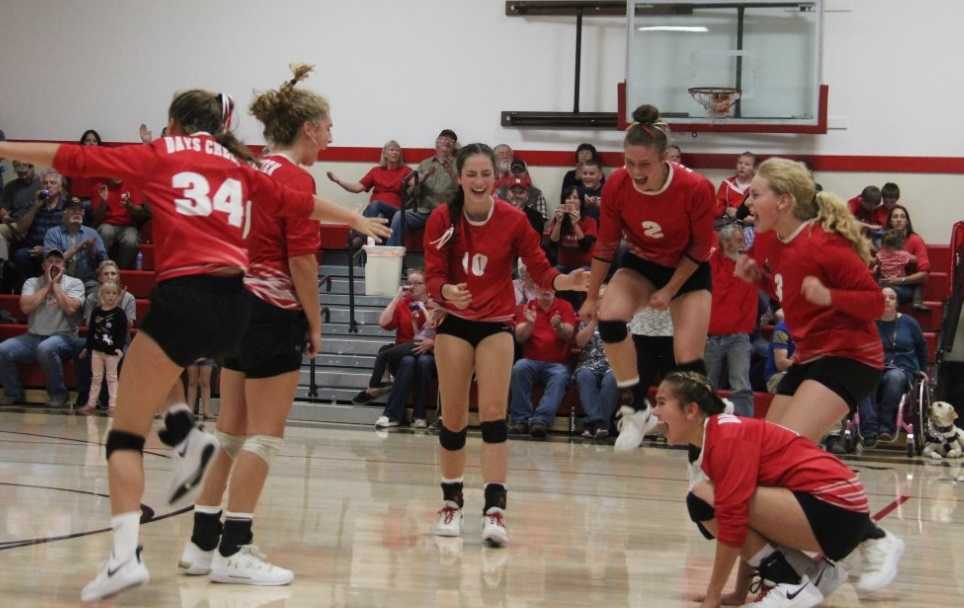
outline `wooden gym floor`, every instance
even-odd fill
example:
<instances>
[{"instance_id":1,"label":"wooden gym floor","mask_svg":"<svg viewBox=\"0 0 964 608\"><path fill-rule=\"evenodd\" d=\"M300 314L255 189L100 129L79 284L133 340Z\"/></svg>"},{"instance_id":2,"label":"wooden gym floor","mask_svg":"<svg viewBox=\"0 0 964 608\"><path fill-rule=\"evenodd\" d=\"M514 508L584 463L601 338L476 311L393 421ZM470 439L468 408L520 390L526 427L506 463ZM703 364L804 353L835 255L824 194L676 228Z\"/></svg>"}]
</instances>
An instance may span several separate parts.
<instances>
[{"instance_id":1,"label":"wooden gym floor","mask_svg":"<svg viewBox=\"0 0 964 608\"><path fill-rule=\"evenodd\" d=\"M506 550L482 548L479 538L481 502L478 436L469 438L464 539L437 539L430 534L435 509L439 506L437 439L432 435L404 433L378 434L368 429L292 426L281 456L276 459L255 522L255 541L273 562L295 570L297 580L288 588L256 588L211 584L203 577L181 577L175 565L193 524L190 511L172 511L161 500L169 466L168 452L153 437L144 460L148 475L144 503L155 519L141 528L151 583L100 605L202 608L333 606L449 607L694 606L691 597L705 588L712 562L714 544L704 541L688 520L683 500L686 489L685 452L650 446L623 457L607 446L560 441L511 441L508 522L512 543ZM110 548L108 492L103 447L108 419L5 410L0 416L0 606L78 606L80 587L94 576ZM897 581L884 595L859 598L851 585L844 586L825 603L833 607L960 606L964 583L964 471L961 464L946 466L880 457L853 461L867 487L874 511L888 510L882 525L906 539L907 549Z\"/></svg>"}]
</instances>

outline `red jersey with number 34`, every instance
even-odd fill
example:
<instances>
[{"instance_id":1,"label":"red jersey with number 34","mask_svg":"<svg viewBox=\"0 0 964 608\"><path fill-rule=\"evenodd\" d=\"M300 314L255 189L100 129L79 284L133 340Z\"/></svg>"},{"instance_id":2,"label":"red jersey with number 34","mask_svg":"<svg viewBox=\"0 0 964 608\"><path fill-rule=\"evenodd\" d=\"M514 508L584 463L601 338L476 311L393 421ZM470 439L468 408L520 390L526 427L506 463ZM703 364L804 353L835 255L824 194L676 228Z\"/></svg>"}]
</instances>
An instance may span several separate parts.
<instances>
[{"instance_id":1,"label":"red jersey with number 34","mask_svg":"<svg viewBox=\"0 0 964 608\"><path fill-rule=\"evenodd\" d=\"M796 345L796 358L801 362L807 362L822 356L846 357L875 368L883 367L883 349L875 321L883 314L884 303L882 294L868 268L845 238L812 222L806 222L784 242L773 231L757 234L750 254L767 274L762 286L770 291L782 303L786 321ZM802 283L807 276L815 276L831 291L831 306L821 306L811 303L802 295Z\"/></svg>"},{"instance_id":2,"label":"red jersey with number 34","mask_svg":"<svg viewBox=\"0 0 964 608\"><path fill-rule=\"evenodd\" d=\"M54 167L65 176L106 176L121 179L139 189L149 202L152 215L158 281L183 276L205 274L224 268L248 269L248 256L245 241L250 225L250 200L274 215L296 218L309 218L314 207L313 194L292 190L235 158L208 133L196 133L189 136L166 136L148 144L110 148L67 144L60 146L54 160Z\"/></svg>"},{"instance_id":3,"label":"red jersey with number 34","mask_svg":"<svg viewBox=\"0 0 964 608\"><path fill-rule=\"evenodd\" d=\"M449 205L441 205L434 210L428 219L424 233L424 250L426 282L429 293L447 312L469 320L495 322L512 320L515 315L515 295L512 279L512 273L517 258L521 257L529 274L537 285L551 289L555 277L561 274L550 265L540 245L541 238L531 226L525 213L506 202L495 199L490 216L482 222L471 222L463 214L456 234L450 234ZM458 310L441 297L442 285L465 283L472 296L471 302L465 310Z\"/></svg>"},{"instance_id":4,"label":"red jersey with number 34","mask_svg":"<svg viewBox=\"0 0 964 608\"><path fill-rule=\"evenodd\" d=\"M637 190L634 181L625 168L616 169L607 180L603 189L598 239L592 256L611 261L624 234L629 241L631 251L640 258L665 267L676 268L684 255L699 263L709 260L713 237L713 226L715 206L715 196L712 184L703 176L677 163L669 163L669 172L665 186L658 192L644 193Z\"/></svg>"}]
</instances>

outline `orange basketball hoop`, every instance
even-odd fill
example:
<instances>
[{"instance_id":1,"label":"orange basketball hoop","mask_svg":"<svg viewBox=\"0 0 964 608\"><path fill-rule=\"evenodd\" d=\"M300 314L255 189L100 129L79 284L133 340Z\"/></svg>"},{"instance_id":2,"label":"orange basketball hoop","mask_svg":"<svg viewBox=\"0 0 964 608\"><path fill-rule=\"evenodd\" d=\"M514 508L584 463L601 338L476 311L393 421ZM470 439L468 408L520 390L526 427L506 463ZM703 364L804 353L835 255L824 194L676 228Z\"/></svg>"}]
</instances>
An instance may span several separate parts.
<instances>
[{"instance_id":1,"label":"orange basketball hoop","mask_svg":"<svg viewBox=\"0 0 964 608\"><path fill-rule=\"evenodd\" d=\"M705 87L692 87L688 89L689 94L704 108L709 116L716 118L720 118L730 116L734 106L741 96L741 90L731 87Z\"/></svg>"}]
</instances>

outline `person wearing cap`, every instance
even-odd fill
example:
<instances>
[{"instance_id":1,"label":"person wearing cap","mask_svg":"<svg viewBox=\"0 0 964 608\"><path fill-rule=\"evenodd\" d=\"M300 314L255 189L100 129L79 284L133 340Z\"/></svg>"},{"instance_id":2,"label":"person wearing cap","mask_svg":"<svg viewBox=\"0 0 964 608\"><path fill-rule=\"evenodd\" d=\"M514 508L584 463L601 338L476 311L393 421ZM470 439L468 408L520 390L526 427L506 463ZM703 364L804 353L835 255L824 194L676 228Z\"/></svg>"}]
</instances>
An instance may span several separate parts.
<instances>
[{"instance_id":1,"label":"person wearing cap","mask_svg":"<svg viewBox=\"0 0 964 608\"><path fill-rule=\"evenodd\" d=\"M49 229L61 225L63 218L63 210L67 198L64 185L64 178L55 170L49 169L43 173L41 180L41 189L37 191L30 206L23 214L16 224L17 233L22 235L22 240L13 255L13 260L22 280L39 275L44 253L44 239Z\"/></svg>"},{"instance_id":2,"label":"person wearing cap","mask_svg":"<svg viewBox=\"0 0 964 608\"><path fill-rule=\"evenodd\" d=\"M520 177L515 177L506 190L506 200L525 213L529 222L539 235L543 234L545 223L545 218L536 210L528 205L531 182L526 174Z\"/></svg>"},{"instance_id":3,"label":"person wearing cap","mask_svg":"<svg viewBox=\"0 0 964 608\"><path fill-rule=\"evenodd\" d=\"M84 301L84 283L78 279L65 275L64 251L52 249L44 256L41 276L28 278L23 286L20 301L21 310L28 315L28 333L6 339L0 345L0 379L5 393L0 402L4 404L24 402L23 389L16 365L37 362L42 367L46 382L48 407L62 407L67 403L68 393L64 380L63 362L76 356L84 346L84 340L79 337L80 311Z\"/></svg>"},{"instance_id":4,"label":"person wearing cap","mask_svg":"<svg viewBox=\"0 0 964 608\"><path fill-rule=\"evenodd\" d=\"M32 164L13 161L13 166L16 178L3 186L2 197L0 197L0 273L5 269L5 261L10 260L10 248L18 243L22 237L16 226L32 206L37 193L42 187Z\"/></svg>"},{"instance_id":5,"label":"person wearing cap","mask_svg":"<svg viewBox=\"0 0 964 608\"><path fill-rule=\"evenodd\" d=\"M417 168L421 188L415 209L404 210L405 229L409 231L422 230L432 211L441 204L448 202L454 195L458 187L454 156L457 149L457 135L450 129L443 129L436 138L434 155L422 161ZM405 240L402 231L402 213L396 213L391 222L392 233L386 244L390 246L401 246Z\"/></svg>"},{"instance_id":6,"label":"person wearing cap","mask_svg":"<svg viewBox=\"0 0 964 608\"><path fill-rule=\"evenodd\" d=\"M545 198L541 190L534 186L531 176L528 171L526 163L522 159L518 159L511 160L510 171L513 178L509 184L501 188L497 186L496 193L498 197L508 201L510 187L517 186L516 180L521 178L526 184L526 196L523 208L530 208L539 213L544 222L548 219L547 206Z\"/></svg>"},{"instance_id":7,"label":"person wearing cap","mask_svg":"<svg viewBox=\"0 0 964 608\"><path fill-rule=\"evenodd\" d=\"M62 225L49 229L44 238L44 252L55 250L64 252L66 272L71 276L83 281L88 291L97 287L96 271L99 265L107 256L105 245L99 233L92 228L83 225L84 213L83 201L73 196L65 205Z\"/></svg>"}]
</instances>

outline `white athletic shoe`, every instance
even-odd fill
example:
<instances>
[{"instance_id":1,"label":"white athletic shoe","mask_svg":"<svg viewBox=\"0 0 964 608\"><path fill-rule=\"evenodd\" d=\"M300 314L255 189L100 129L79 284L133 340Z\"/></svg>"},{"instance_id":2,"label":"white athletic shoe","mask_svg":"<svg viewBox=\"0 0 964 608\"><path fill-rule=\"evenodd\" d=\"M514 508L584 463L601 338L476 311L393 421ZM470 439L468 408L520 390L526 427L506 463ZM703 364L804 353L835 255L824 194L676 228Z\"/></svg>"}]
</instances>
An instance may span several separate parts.
<instances>
[{"instance_id":1,"label":"white athletic shoe","mask_svg":"<svg viewBox=\"0 0 964 608\"><path fill-rule=\"evenodd\" d=\"M216 549L208 551L203 550L190 540L183 550L182 555L178 563L178 568L188 575L206 575L210 573L211 569L211 563Z\"/></svg>"},{"instance_id":2,"label":"white athletic shoe","mask_svg":"<svg viewBox=\"0 0 964 608\"><path fill-rule=\"evenodd\" d=\"M509 538L504 520L504 511L497 507L492 507L483 515L482 522L482 537L483 543L490 547L498 548L503 547L508 544Z\"/></svg>"},{"instance_id":3,"label":"white athletic shoe","mask_svg":"<svg viewBox=\"0 0 964 608\"><path fill-rule=\"evenodd\" d=\"M461 536L462 532L463 514L462 509L457 506L454 502L449 501L445 501L442 508L437 513L437 519L433 529L433 534L437 536L450 537L456 537Z\"/></svg>"},{"instance_id":4,"label":"white athletic shoe","mask_svg":"<svg viewBox=\"0 0 964 608\"><path fill-rule=\"evenodd\" d=\"M897 575L899 562L903 554L905 547L904 541L889 532L885 531L886 535L880 539L867 539L859 547L863 562L863 571L856 585L858 591L866 593L878 591L890 584Z\"/></svg>"},{"instance_id":5,"label":"white athletic shoe","mask_svg":"<svg viewBox=\"0 0 964 608\"><path fill-rule=\"evenodd\" d=\"M752 603L745 604L745 608L814 608L823 602L824 596L805 574L803 575L799 584L780 583L769 589L763 597Z\"/></svg>"},{"instance_id":6,"label":"white athletic shoe","mask_svg":"<svg viewBox=\"0 0 964 608\"><path fill-rule=\"evenodd\" d=\"M97 577L83 588L81 592L81 601L86 602L97 601L116 594L124 590L147 583L150 579L149 573L141 558L142 547L137 547L135 554L122 563L115 563L113 556L106 562Z\"/></svg>"},{"instance_id":7,"label":"white athletic shoe","mask_svg":"<svg viewBox=\"0 0 964 608\"><path fill-rule=\"evenodd\" d=\"M619 419L617 423L619 434L614 445L615 451L625 451L634 450L640 446L645 435L657 426L660 421L651 415L652 407L637 411L628 406L621 406L618 413Z\"/></svg>"},{"instance_id":8,"label":"white athletic shoe","mask_svg":"<svg viewBox=\"0 0 964 608\"><path fill-rule=\"evenodd\" d=\"M192 502L200 490L205 471L212 460L219 446L217 438L212 434L195 427L190 432L185 439L174 448L175 468L168 495L168 502L172 505L183 503Z\"/></svg>"},{"instance_id":9,"label":"white athletic shoe","mask_svg":"<svg viewBox=\"0 0 964 608\"><path fill-rule=\"evenodd\" d=\"M392 428L400 426L400 422L396 420L392 420L387 416L383 415L378 418L375 423L375 428L378 429Z\"/></svg>"},{"instance_id":10,"label":"white athletic shoe","mask_svg":"<svg viewBox=\"0 0 964 608\"><path fill-rule=\"evenodd\" d=\"M294 579L294 573L289 570L276 566L266 561L265 556L253 545L244 545L238 552L228 557L223 556L216 550L211 563L210 580L214 582L264 586L277 586L290 584Z\"/></svg>"},{"instance_id":11,"label":"white athletic shoe","mask_svg":"<svg viewBox=\"0 0 964 608\"><path fill-rule=\"evenodd\" d=\"M413 421L412 427L413 429L422 430L427 429L428 425L426 419L422 418L418 418Z\"/></svg>"}]
</instances>

